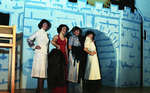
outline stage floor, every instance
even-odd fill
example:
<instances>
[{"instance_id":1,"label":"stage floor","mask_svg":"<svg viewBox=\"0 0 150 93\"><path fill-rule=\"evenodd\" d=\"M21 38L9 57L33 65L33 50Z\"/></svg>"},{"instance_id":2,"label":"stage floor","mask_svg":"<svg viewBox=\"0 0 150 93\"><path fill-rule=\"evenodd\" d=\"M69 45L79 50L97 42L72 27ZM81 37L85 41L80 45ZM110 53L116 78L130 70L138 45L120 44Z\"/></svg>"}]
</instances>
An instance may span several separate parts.
<instances>
[{"instance_id":1,"label":"stage floor","mask_svg":"<svg viewBox=\"0 0 150 93\"><path fill-rule=\"evenodd\" d=\"M150 93L150 88L119 88L105 87L101 87L101 88L88 91L89 92L85 91L82 93ZM35 93L35 90L16 90L16 92L14 93ZM44 93L50 93L46 90L44 90Z\"/></svg>"},{"instance_id":2,"label":"stage floor","mask_svg":"<svg viewBox=\"0 0 150 93\"><path fill-rule=\"evenodd\" d=\"M83 92L81 93L150 93L150 88L118 88L106 87L102 87L98 89L92 89L94 90L90 89L92 90L86 90ZM22 89L18 89L20 90L15 90L15 93L36 93L34 89L27 89L29 90ZM45 88L43 93L49 93L47 89L46 90ZM69 92L67 93L71 93L73 92ZM0 92L2 92L1 90Z\"/></svg>"},{"instance_id":3,"label":"stage floor","mask_svg":"<svg viewBox=\"0 0 150 93\"><path fill-rule=\"evenodd\" d=\"M123 88L119 88L109 87L101 86L99 81L93 82L94 81L90 82L92 81L84 83L83 82L83 86L82 89L75 85L71 83L68 84L68 93L150 93L150 87L145 88L143 87L144 88L140 87L133 87ZM35 90L36 89L17 89L16 88L15 93L36 93ZM44 89L44 92L42 93L51 93L47 91L49 90L48 89ZM80 91L81 89L82 91L82 92ZM1 90L0 93L2 93Z\"/></svg>"}]
</instances>

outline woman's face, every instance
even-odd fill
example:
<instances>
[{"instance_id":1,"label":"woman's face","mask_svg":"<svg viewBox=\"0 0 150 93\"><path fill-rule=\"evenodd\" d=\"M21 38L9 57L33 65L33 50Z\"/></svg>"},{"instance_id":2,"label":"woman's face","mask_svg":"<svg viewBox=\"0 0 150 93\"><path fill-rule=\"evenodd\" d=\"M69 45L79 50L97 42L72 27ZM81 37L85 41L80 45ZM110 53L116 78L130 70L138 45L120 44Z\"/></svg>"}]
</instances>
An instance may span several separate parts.
<instances>
[{"instance_id":1,"label":"woman's face","mask_svg":"<svg viewBox=\"0 0 150 93\"><path fill-rule=\"evenodd\" d=\"M89 34L88 37L92 39L90 40L93 40L93 34Z\"/></svg>"},{"instance_id":2,"label":"woman's face","mask_svg":"<svg viewBox=\"0 0 150 93\"><path fill-rule=\"evenodd\" d=\"M62 27L61 33L64 35L66 34L67 28L66 27Z\"/></svg>"},{"instance_id":3,"label":"woman's face","mask_svg":"<svg viewBox=\"0 0 150 93\"><path fill-rule=\"evenodd\" d=\"M47 23L43 23L42 28L42 29L47 30L48 26Z\"/></svg>"},{"instance_id":4,"label":"woman's face","mask_svg":"<svg viewBox=\"0 0 150 93\"><path fill-rule=\"evenodd\" d=\"M75 36L79 36L80 32L79 30L75 30L74 33Z\"/></svg>"}]
</instances>

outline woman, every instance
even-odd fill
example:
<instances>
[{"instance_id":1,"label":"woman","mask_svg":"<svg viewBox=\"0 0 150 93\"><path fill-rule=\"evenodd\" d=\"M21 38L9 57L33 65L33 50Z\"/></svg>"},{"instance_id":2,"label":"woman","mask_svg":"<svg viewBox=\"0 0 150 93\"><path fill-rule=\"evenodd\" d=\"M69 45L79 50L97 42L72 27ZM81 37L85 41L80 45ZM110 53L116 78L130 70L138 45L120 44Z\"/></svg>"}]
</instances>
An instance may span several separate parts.
<instances>
[{"instance_id":1,"label":"woman","mask_svg":"<svg viewBox=\"0 0 150 93\"><path fill-rule=\"evenodd\" d=\"M43 20L42 19L38 25L39 29L38 31L37 31L27 39L27 41L30 47L35 50L34 58L33 62L32 71L32 76L33 78L37 78L38 80L38 85L36 91L36 93L42 93L44 83L44 79L48 78L47 77L47 56L49 44L49 40L48 35L46 31L48 31L51 26L51 23L48 21L44 19ZM36 42L36 44L33 43Z\"/></svg>"},{"instance_id":2,"label":"woman","mask_svg":"<svg viewBox=\"0 0 150 93\"><path fill-rule=\"evenodd\" d=\"M80 28L76 26L74 27L73 27L71 31L73 34L69 39L69 51L70 49L69 54L69 68L68 73L69 71L68 76L68 81L71 83L69 84L73 86L70 88L69 87L70 92L72 87L72 92L70 93L81 93L81 88L80 84L77 83L80 81L79 74L79 67L81 60L82 62L82 56L83 58L82 53L83 53L82 49L83 51L82 44L83 46L82 41L82 35L81 37L82 32Z\"/></svg>"},{"instance_id":3,"label":"woman","mask_svg":"<svg viewBox=\"0 0 150 93\"><path fill-rule=\"evenodd\" d=\"M78 81L79 67L79 65L81 57L80 55L82 50L81 43L80 39L81 41L81 29L79 27L75 26L71 31L73 32L73 37L72 35L69 39L69 51L70 49L69 54L69 68L68 81L75 83L79 82Z\"/></svg>"},{"instance_id":4,"label":"woman","mask_svg":"<svg viewBox=\"0 0 150 93\"><path fill-rule=\"evenodd\" d=\"M94 43L94 36L95 36L94 32L90 31L87 31L86 33L86 37L84 45L84 51L88 54L86 67L85 71L85 75L84 79L87 80L100 80L101 78L100 72L99 63L96 50L96 47Z\"/></svg>"},{"instance_id":5,"label":"woman","mask_svg":"<svg viewBox=\"0 0 150 93\"><path fill-rule=\"evenodd\" d=\"M65 58L65 65L64 70L65 74L64 78L65 76L65 80L67 80L68 71L67 68L68 63L67 48L67 38L65 37L66 33L69 29L67 25L61 24L57 29L58 35L54 36L54 37L51 43L58 49L62 52ZM66 84L62 86L56 86L56 87L52 89L52 93L66 93L67 91L67 85Z\"/></svg>"}]
</instances>

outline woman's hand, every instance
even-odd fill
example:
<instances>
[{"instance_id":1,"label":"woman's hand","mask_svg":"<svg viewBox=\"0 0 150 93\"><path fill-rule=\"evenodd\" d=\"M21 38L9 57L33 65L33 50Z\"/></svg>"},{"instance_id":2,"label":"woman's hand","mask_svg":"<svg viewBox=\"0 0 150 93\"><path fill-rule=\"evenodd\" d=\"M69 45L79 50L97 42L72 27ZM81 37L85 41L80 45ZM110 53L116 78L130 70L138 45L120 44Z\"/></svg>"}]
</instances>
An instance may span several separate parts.
<instances>
[{"instance_id":1,"label":"woman's hand","mask_svg":"<svg viewBox=\"0 0 150 93\"><path fill-rule=\"evenodd\" d=\"M40 50L42 48L38 45L34 48Z\"/></svg>"},{"instance_id":2,"label":"woman's hand","mask_svg":"<svg viewBox=\"0 0 150 93\"><path fill-rule=\"evenodd\" d=\"M56 45L56 48L59 49L60 49L60 45Z\"/></svg>"},{"instance_id":3,"label":"woman's hand","mask_svg":"<svg viewBox=\"0 0 150 93\"><path fill-rule=\"evenodd\" d=\"M88 48L84 48L84 51L90 55L92 56L96 54L98 53L95 51L89 51Z\"/></svg>"},{"instance_id":4,"label":"woman's hand","mask_svg":"<svg viewBox=\"0 0 150 93\"><path fill-rule=\"evenodd\" d=\"M91 51L93 52L88 53L93 56L93 55L97 54L96 51Z\"/></svg>"}]
</instances>

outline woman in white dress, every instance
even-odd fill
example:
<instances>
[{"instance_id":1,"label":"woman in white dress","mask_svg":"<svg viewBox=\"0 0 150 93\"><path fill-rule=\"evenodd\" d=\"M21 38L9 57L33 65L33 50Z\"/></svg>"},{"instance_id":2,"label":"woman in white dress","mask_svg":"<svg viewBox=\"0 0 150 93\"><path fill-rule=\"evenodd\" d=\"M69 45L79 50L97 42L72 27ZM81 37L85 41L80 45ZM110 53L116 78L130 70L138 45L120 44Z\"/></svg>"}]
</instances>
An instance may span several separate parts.
<instances>
[{"instance_id":1,"label":"woman in white dress","mask_svg":"<svg viewBox=\"0 0 150 93\"><path fill-rule=\"evenodd\" d=\"M82 49L80 41L81 33L81 29L79 27L75 26L71 31L73 32L73 34L69 39L69 51L70 49L69 54L69 68L68 81L75 83L78 83L79 67L81 56L80 55L82 51L81 52Z\"/></svg>"},{"instance_id":2,"label":"woman in white dress","mask_svg":"<svg viewBox=\"0 0 150 93\"><path fill-rule=\"evenodd\" d=\"M37 78L38 80L38 87L37 85L36 93L42 93L43 88L44 84L44 79L48 78L47 77L47 60L48 62L47 57L49 44L49 40L48 35L46 31L49 30L50 26L51 28L51 23L48 21L44 19L42 20L41 21L38 25L39 29L38 31L37 31L27 39L27 41L29 45L34 51L34 56L32 68L32 76L33 78Z\"/></svg>"},{"instance_id":3,"label":"woman in white dress","mask_svg":"<svg viewBox=\"0 0 150 93\"><path fill-rule=\"evenodd\" d=\"M94 32L90 31L87 31L86 33L86 37L84 45L84 51L88 54L87 58L87 62L85 72L84 79L87 80L100 80L101 78L99 64L98 58L96 50L96 47L94 43L94 36L95 36Z\"/></svg>"}]
</instances>

